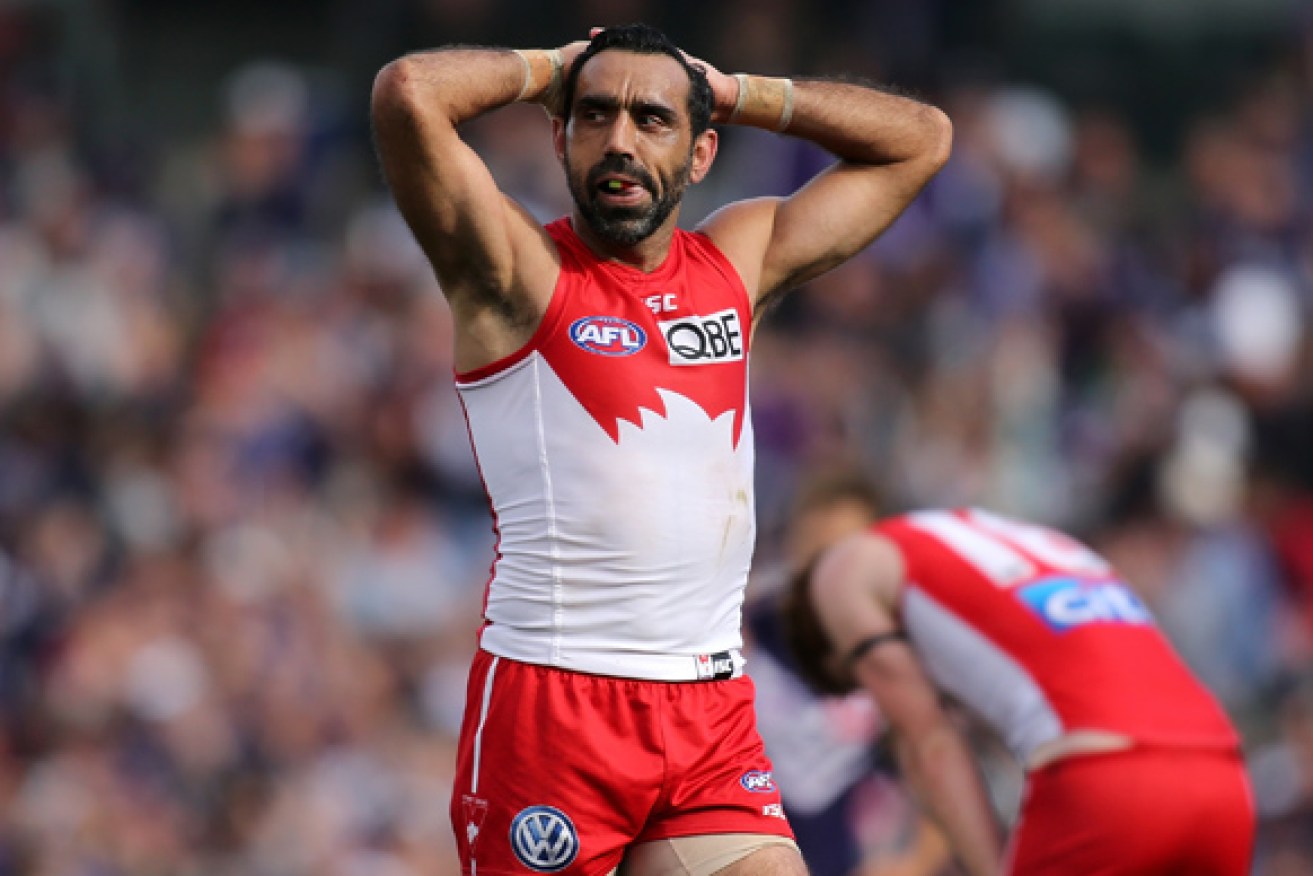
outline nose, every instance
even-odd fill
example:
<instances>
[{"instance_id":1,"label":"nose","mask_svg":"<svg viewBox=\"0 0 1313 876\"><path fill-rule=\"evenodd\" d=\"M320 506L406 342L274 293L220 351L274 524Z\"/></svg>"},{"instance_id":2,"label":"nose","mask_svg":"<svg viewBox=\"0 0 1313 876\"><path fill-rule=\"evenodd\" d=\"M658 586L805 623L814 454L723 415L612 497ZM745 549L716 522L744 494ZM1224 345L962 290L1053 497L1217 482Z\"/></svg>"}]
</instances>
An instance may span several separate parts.
<instances>
[{"instance_id":1,"label":"nose","mask_svg":"<svg viewBox=\"0 0 1313 876\"><path fill-rule=\"evenodd\" d=\"M619 112L614 115L612 122L607 132L606 149L608 154L619 154L633 157L635 128L631 119L627 113Z\"/></svg>"}]
</instances>

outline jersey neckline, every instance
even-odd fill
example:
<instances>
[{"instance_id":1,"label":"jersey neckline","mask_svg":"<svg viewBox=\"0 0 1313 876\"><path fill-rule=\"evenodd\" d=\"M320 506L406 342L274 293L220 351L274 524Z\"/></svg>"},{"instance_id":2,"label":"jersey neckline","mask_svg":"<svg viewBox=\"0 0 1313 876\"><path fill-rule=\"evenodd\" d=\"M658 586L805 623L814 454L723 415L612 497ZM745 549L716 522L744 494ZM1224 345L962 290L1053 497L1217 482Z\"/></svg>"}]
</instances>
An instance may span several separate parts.
<instances>
[{"instance_id":1,"label":"jersey neckline","mask_svg":"<svg viewBox=\"0 0 1313 876\"><path fill-rule=\"evenodd\" d=\"M680 262L680 236L689 233L677 227L674 232L664 258L658 266L649 272L613 258L600 255L591 248L575 228L572 215L565 215L559 220L565 229L572 246L576 247L592 261L594 265L627 283L648 284L666 282L676 273Z\"/></svg>"}]
</instances>

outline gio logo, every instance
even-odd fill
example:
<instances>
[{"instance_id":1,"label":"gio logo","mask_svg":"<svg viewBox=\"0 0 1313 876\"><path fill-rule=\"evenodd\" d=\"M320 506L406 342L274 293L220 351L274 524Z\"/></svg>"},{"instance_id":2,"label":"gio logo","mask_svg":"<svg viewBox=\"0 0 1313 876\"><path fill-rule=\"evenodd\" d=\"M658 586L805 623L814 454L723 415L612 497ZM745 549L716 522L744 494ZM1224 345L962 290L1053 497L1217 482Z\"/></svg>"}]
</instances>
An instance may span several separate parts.
<instances>
[{"instance_id":1,"label":"gio logo","mask_svg":"<svg viewBox=\"0 0 1313 876\"><path fill-rule=\"evenodd\" d=\"M1125 585L1116 581L1093 582L1077 578L1051 577L1021 588L1017 596L1042 618L1050 628L1059 633L1095 622L1138 625L1153 625L1152 615L1140 599Z\"/></svg>"},{"instance_id":2,"label":"gio logo","mask_svg":"<svg viewBox=\"0 0 1313 876\"><path fill-rule=\"evenodd\" d=\"M618 357L633 355L646 345L646 333L635 323L618 317L608 316L588 316L576 320L570 325L569 336L575 344L586 351L603 355Z\"/></svg>"},{"instance_id":3,"label":"gio logo","mask_svg":"<svg viewBox=\"0 0 1313 876\"><path fill-rule=\"evenodd\" d=\"M744 358L743 334L737 310L730 308L711 315L686 317L657 323L667 343L670 364L678 366L708 364L739 361Z\"/></svg>"},{"instance_id":4,"label":"gio logo","mask_svg":"<svg viewBox=\"0 0 1313 876\"><path fill-rule=\"evenodd\" d=\"M551 873L565 869L576 859L579 849L578 835L570 819L561 810L544 805L526 807L515 817L511 825L510 838L513 851L522 864L536 872Z\"/></svg>"}]
</instances>

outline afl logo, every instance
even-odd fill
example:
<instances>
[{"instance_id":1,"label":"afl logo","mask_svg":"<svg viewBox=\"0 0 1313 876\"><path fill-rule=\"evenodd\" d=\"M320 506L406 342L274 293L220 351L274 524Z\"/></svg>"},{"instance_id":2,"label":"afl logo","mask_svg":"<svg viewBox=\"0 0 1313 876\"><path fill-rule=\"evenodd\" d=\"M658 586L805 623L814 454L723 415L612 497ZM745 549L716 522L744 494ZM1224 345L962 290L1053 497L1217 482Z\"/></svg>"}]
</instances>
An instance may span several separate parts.
<instances>
[{"instance_id":1,"label":"afl logo","mask_svg":"<svg viewBox=\"0 0 1313 876\"><path fill-rule=\"evenodd\" d=\"M742 787L749 792L758 793L773 793L776 789L771 772L761 771L751 771L744 774L740 780Z\"/></svg>"},{"instance_id":2,"label":"afl logo","mask_svg":"<svg viewBox=\"0 0 1313 876\"><path fill-rule=\"evenodd\" d=\"M562 811L550 806L538 805L523 809L514 819L511 826L510 837L512 848L519 861L527 867L541 873L553 873L563 870L576 859L579 849L578 835L571 821Z\"/></svg>"},{"instance_id":3,"label":"afl logo","mask_svg":"<svg viewBox=\"0 0 1313 876\"><path fill-rule=\"evenodd\" d=\"M646 333L635 323L618 317L606 316L588 316L574 321L569 328L570 339L578 346L588 352L617 357L632 355L643 349L647 341Z\"/></svg>"}]
</instances>

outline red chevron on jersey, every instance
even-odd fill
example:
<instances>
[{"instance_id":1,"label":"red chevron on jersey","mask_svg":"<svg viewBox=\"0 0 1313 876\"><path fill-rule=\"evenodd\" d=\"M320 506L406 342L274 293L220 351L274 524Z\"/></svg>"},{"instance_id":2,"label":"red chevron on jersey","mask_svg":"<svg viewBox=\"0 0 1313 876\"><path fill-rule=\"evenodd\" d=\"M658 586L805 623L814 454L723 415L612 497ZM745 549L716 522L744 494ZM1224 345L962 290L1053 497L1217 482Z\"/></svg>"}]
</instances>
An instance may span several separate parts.
<instances>
[{"instance_id":1,"label":"red chevron on jersey","mask_svg":"<svg viewBox=\"0 0 1313 876\"><path fill-rule=\"evenodd\" d=\"M486 603L483 648L515 660L614 675L667 680L696 678L693 655L722 653L740 646L740 610L754 536L751 422L748 406L747 359L751 313L749 297L733 266L705 235L676 230L666 260L650 274L594 255L564 219L547 226L560 256L560 276L540 325L523 349L499 362L457 377L475 451L496 518L498 553Z\"/></svg>"},{"instance_id":2,"label":"red chevron on jersey","mask_svg":"<svg viewBox=\"0 0 1313 876\"><path fill-rule=\"evenodd\" d=\"M748 338L751 319L748 297L734 268L706 236L677 230L666 262L649 274L618 262L597 260L564 218L547 226L563 260L557 289L540 328L526 348L508 359L460 378L471 381L506 368L534 349L541 353L577 400L615 442L619 440L621 420L643 429L643 409L665 418L668 412L657 390L666 390L694 401L713 420L732 410L734 443L739 441L745 416Z\"/></svg>"}]
</instances>

